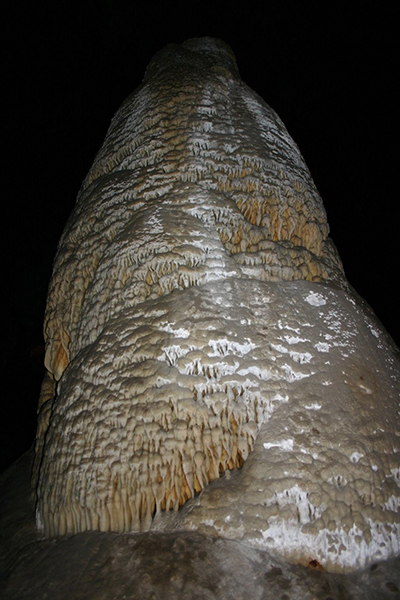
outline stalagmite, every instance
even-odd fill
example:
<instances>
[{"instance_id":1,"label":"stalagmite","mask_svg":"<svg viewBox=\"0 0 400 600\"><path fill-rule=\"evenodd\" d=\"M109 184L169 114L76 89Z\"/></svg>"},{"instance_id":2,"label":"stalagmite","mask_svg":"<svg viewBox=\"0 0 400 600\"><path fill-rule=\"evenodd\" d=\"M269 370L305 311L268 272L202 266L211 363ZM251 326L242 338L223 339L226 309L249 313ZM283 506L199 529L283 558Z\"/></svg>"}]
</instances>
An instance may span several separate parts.
<instances>
[{"instance_id":1,"label":"stalagmite","mask_svg":"<svg viewBox=\"0 0 400 600\"><path fill-rule=\"evenodd\" d=\"M347 282L338 254L332 241L322 201L301 154L276 113L241 80L232 50L220 40L204 38L166 46L151 61L142 84L119 108L83 185L59 244L49 290L45 321L47 373L39 406L34 483L37 495L37 524L49 537L92 530L126 532L172 528L195 529L271 550L289 560L306 563L314 560L331 570L350 570L399 553L400 443L399 404L399 365L392 342Z\"/></svg>"}]
</instances>

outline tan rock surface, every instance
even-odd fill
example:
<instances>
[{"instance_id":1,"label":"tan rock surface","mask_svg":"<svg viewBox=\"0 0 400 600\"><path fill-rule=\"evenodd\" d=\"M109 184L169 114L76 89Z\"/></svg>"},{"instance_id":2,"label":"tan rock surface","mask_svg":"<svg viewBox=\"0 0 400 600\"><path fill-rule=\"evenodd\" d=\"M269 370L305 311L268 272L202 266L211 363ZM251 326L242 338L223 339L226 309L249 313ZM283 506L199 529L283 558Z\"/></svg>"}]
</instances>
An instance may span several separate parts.
<instances>
[{"instance_id":1,"label":"tan rock surface","mask_svg":"<svg viewBox=\"0 0 400 600\"><path fill-rule=\"evenodd\" d=\"M207 535L235 539L247 547L268 549L288 560L305 564L315 561L331 570L351 570L399 553L399 466L400 462L399 363L390 339L348 285L329 231L323 204L302 157L278 116L240 79L232 52L223 42L206 38L165 47L151 62L142 85L123 103L85 180L59 246L50 287L45 321L47 378L43 386L36 446L37 524L48 537L94 530L119 532L144 531L152 528L197 530Z\"/></svg>"},{"instance_id":2,"label":"tan rock surface","mask_svg":"<svg viewBox=\"0 0 400 600\"><path fill-rule=\"evenodd\" d=\"M233 600L277 600L392 600L400 595L400 559L396 558L383 562L373 564L367 568L348 575L325 573L316 563L307 568L290 564L264 550L250 547L235 540L214 537L197 532L149 532L126 535L113 533L87 532L76 535L45 539L35 526L33 501L30 497L30 472L33 454L27 453L0 478L0 597L5 600L122 600L166 600Z\"/></svg>"}]
</instances>

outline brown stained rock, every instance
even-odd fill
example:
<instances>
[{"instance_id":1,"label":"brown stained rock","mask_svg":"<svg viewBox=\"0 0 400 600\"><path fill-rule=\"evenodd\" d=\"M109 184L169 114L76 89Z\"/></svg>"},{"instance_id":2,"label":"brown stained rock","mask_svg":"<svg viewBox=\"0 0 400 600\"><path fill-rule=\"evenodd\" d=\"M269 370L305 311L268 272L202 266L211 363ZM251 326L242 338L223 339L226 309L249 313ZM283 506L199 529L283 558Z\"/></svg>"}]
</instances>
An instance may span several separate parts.
<instances>
[{"instance_id":1,"label":"brown stained rock","mask_svg":"<svg viewBox=\"0 0 400 600\"><path fill-rule=\"evenodd\" d=\"M232 52L222 41L205 38L167 46L152 59L142 85L123 103L83 184L74 209L60 241L50 285L45 321L47 382L42 393L33 481L37 492L37 525L49 537L93 530L108 532L185 529L236 540L254 548L266 548L288 560L332 570L351 570L399 553L399 364L391 341L348 285L330 233L322 201L299 150L274 111L241 81ZM229 478L225 472L242 467Z\"/></svg>"}]
</instances>

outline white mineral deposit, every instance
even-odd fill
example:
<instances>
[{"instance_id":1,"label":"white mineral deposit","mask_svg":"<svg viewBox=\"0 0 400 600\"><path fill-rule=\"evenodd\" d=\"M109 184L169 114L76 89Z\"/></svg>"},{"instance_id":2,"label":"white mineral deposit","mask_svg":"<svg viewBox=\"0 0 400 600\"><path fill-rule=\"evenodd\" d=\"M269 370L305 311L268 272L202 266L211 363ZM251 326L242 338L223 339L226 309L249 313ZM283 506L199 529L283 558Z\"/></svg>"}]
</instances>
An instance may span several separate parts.
<instances>
[{"instance_id":1,"label":"white mineral deposit","mask_svg":"<svg viewBox=\"0 0 400 600\"><path fill-rule=\"evenodd\" d=\"M370 310L350 287L330 235L323 203L302 156L276 113L241 80L232 50L219 39L203 38L166 46L150 62L142 83L117 112L83 185L57 250L45 314L46 373L40 401L33 483L36 493L37 526L48 537L87 532L145 532L152 529L160 536L186 530L225 540L296 563L320 565L331 572L348 572L397 555L400 551L400 481L399 364L393 343Z\"/></svg>"}]
</instances>

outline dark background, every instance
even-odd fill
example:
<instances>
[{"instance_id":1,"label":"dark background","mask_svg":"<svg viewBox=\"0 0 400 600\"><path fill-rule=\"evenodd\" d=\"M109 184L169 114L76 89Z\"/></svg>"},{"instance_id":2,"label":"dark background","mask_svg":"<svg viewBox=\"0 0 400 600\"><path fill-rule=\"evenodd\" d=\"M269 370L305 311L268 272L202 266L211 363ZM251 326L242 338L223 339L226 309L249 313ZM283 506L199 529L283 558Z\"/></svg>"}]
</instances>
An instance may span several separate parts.
<instances>
[{"instance_id":1,"label":"dark background","mask_svg":"<svg viewBox=\"0 0 400 600\"><path fill-rule=\"evenodd\" d=\"M2 393L0 470L17 458L33 441L36 418L36 407L43 371L42 323L48 282L58 241L82 181L107 130L111 118L125 97L137 87L153 54L168 43L206 35L217 36L229 43L235 52L243 79L278 112L303 154L325 203L332 234L351 284L366 299L399 345L400 337L396 283L399 277L398 256L398 99L395 90L398 78L398 21L394 2L267 2L158 2L113 1L81 2L78 6L62 1L21 3L17 1L2 6L2 159L2 223L1 276L2 299L1 371Z\"/></svg>"}]
</instances>

